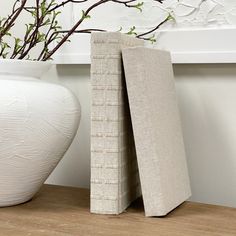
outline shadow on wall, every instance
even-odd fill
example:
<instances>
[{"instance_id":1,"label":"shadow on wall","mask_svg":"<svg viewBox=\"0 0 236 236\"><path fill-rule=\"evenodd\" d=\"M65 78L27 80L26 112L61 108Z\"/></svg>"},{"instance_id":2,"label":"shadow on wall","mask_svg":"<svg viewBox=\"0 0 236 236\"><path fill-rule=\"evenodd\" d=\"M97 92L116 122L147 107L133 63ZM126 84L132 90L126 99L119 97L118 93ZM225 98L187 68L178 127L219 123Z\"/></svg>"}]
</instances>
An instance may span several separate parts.
<instances>
[{"instance_id":1,"label":"shadow on wall","mask_svg":"<svg viewBox=\"0 0 236 236\"><path fill-rule=\"evenodd\" d=\"M191 200L200 202L230 206L236 207L236 136L236 69L235 65L222 65L195 65L175 66L175 73L177 80L177 88L182 120L186 149L193 194Z\"/></svg>"},{"instance_id":2,"label":"shadow on wall","mask_svg":"<svg viewBox=\"0 0 236 236\"><path fill-rule=\"evenodd\" d=\"M47 81L61 84L66 87L70 89L78 98L81 104L82 114L80 126L77 134L71 146L67 152L62 160L48 179L46 183L52 184L69 186L82 187L88 188L90 184L90 117L90 66L86 65L56 65L42 78Z\"/></svg>"}]
</instances>

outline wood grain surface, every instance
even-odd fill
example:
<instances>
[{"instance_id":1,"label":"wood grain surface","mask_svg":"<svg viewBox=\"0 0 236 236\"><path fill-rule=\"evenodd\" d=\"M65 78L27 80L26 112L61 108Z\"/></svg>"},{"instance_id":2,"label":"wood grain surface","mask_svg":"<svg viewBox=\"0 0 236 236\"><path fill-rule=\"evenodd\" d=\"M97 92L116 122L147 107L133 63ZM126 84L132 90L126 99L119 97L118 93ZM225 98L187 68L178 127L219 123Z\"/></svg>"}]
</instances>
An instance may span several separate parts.
<instances>
[{"instance_id":1,"label":"wood grain surface","mask_svg":"<svg viewBox=\"0 0 236 236\"><path fill-rule=\"evenodd\" d=\"M165 217L159 218L145 218L141 198L137 201L124 213L118 216L97 215L89 213L89 191L83 189L44 185L40 192L34 199L27 203L13 207L4 208L0 208L0 236L27 236L31 235L35 236L42 235L52 236L57 235L94 236L98 235L107 236L125 236L123 235L132 236L204 236L214 235L221 236L236 235L236 209L224 207L187 202L183 204Z\"/></svg>"}]
</instances>

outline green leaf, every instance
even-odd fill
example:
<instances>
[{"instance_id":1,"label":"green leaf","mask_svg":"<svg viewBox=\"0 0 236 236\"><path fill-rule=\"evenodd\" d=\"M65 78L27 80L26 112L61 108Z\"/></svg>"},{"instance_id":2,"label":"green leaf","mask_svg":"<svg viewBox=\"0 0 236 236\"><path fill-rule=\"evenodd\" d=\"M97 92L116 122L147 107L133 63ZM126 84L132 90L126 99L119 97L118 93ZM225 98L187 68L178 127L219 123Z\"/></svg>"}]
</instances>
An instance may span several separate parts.
<instances>
[{"instance_id":1,"label":"green leaf","mask_svg":"<svg viewBox=\"0 0 236 236\"><path fill-rule=\"evenodd\" d=\"M153 44L154 43L156 43L156 38L154 33L148 40Z\"/></svg>"},{"instance_id":2,"label":"green leaf","mask_svg":"<svg viewBox=\"0 0 236 236\"><path fill-rule=\"evenodd\" d=\"M23 41L19 38L14 38L15 42L14 51L18 51L22 46L20 43Z\"/></svg>"},{"instance_id":3,"label":"green leaf","mask_svg":"<svg viewBox=\"0 0 236 236\"><path fill-rule=\"evenodd\" d=\"M172 16L174 15L169 14L167 18L165 18L169 21L170 20L174 20L176 19Z\"/></svg>"},{"instance_id":4,"label":"green leaf","mask_svg":"<svg viewBox=\"0 0 236 236\"><path fill-rule=\"evenodd\" d=\"M131 27L129 31L126 33L129 35L137 35L137 33L135 31L136 27L134 26L132 27Z\"/></svg>"},{"instance_id":5,"label":"green leaf","mask_svg":"<svg viewBox=\"0 0 236 236\"><path fill-rule=\"evenodd\" d=\"M142 12L142 8L144 4L144 2L139 2L139 3L134 6L134 7L140 11L141 12Z\"/></svg>"},{"instance_id":6,"label":"green leaf","mask_svg":"<svg viewBox=\"0 0 236 236\"><path fill-rule=\"evenodd\" d=\"M82 18L81 16L82 20L91 18L91 16L86 14L84 10L82 10Z\"/></svg>"}]
</instances>

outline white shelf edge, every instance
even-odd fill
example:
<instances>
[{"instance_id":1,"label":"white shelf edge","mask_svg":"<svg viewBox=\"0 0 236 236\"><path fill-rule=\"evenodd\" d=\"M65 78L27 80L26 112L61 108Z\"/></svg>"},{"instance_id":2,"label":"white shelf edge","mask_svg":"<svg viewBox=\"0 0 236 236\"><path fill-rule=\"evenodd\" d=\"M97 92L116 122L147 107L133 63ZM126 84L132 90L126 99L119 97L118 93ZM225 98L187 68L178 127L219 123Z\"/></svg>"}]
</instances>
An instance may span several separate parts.
<instances>
[{"instance_id":1,"label":"white shelf edge","mask_svg":"<svg viewBox=\"0 0 236 236\"><path fill-rule=\"evenodd\" d=\"M57 65L64 64L76 64L87 65L91 64L90 54L89 53L87 54L60 54L56 55L53 59L53 64L59 64Z\"/></svg>"},{"instance_id":2,"label":"white shelf edge","mask_svg":"<svg viewBox=\"0 0 236 236\"><path fill-rule=\"evenodd\" d=\"M171 53L172 61L173 64L212 64L217 63L215 64L222 63L220 64L229 63L236 63L236 51L219 51L214 52L208 51L196 52L192 51L194 52L175 52Z\"/></svg>"},{"instance_id":3,"label":"white shelf edge","mask_svg":"<svg viewBox=\"0 0 236 236\"><path fill-rule=\"evenodd\" d=\"M204 51L200 52L196 52L192 51L194 52L173 52L171 53L172 61L173 64L212 64L217 63L215 64L222 63L220 64L229 63L236 63L236 51L228 51L210 52ZM76 64L87 65L91 64L90 55L91 54L60 54L55 57L53 61L53 64Z\"/></svg>"}]
</instances>

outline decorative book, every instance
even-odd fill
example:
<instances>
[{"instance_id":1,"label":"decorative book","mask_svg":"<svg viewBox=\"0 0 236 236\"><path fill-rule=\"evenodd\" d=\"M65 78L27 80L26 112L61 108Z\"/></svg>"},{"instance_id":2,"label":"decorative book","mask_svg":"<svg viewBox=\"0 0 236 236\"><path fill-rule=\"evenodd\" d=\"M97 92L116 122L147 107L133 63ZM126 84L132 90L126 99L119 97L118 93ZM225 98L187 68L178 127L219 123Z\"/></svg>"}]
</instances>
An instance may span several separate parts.
<instances>
[{"instance_id":1,"label":"decorative book","mask_svg":"<svg viewBox=\"0 0 236 236\"><path fill-rule=\"evenodd\" d=\"M190 197L191 193L182 132L179 112L177 102L173 72L170 56L169 52L141 47L123 49L123 57L128 95L130 109L137 155L140 178L145 211L146 216L163 216L175 208L184 201Z\"/></svg>"},{"instance_id":2,"label":"decorative book","mask_svg":"<svg viewBox=\"0 0 236 236\"><path fill-rule=\"evenodd\" d=\"M141 195L134 141L125 84L122 62L121 50L127 47L138 46L142 46L144 41L116 32L114 33L93 33L91 39L91 70L92 96L91 119L91 212L103 214L118 214L124 211L132 201Z\"/></svg>"}]
</instances>

